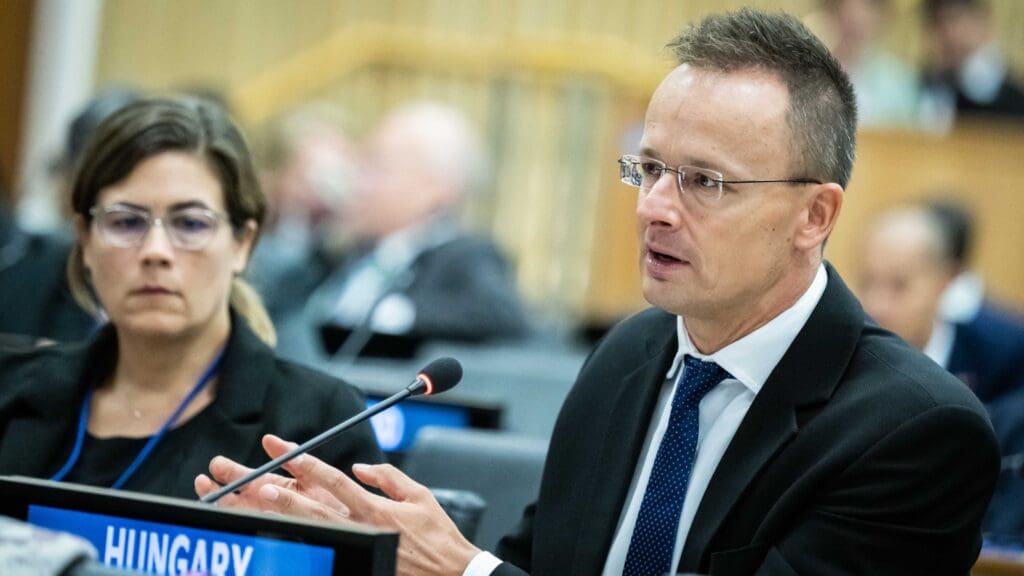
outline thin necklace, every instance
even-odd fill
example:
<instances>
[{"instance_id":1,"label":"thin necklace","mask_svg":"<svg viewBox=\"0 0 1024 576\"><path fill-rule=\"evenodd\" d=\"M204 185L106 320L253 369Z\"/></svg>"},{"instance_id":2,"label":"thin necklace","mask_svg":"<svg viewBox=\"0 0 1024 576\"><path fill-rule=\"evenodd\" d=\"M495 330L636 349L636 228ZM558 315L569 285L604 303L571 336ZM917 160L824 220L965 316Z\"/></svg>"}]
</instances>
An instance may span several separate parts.
<instances>
[{"instance_id":1,"label":"thin necklace","mask_svg":"<svg viewBox=\"0 0 1024 576\"><path fill-rule=\"evenodd\" d=\"M169 430L177 421L191 402L207 385L218 371L225 351L221 350L191 391L182 401L176 410L164 423L156 434L152 436L135 459L111 487L119 490L146 460ZM61 481L75 465L80 455L86 434L91 400L96 384L94 379L86 391L80 411L77 434L71 454L67 461L55 475L49 479L53 481Z\"/></svg>"}]
</instances>

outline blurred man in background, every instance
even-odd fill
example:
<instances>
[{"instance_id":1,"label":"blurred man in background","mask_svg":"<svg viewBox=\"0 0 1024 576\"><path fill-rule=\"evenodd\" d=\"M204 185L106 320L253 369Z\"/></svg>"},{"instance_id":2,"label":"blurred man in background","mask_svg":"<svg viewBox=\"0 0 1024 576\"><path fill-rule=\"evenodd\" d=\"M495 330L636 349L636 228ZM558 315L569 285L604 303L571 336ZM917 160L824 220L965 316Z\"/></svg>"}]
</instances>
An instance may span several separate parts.
<instances>
[{"instance_id":1,"label":"blurred man in background","mask_svg":"<svg viewBox=\"0 0 1024 576\"><path fill-rule=\"evenodd\" d=\"M918 207L909 207L883 214L871 226L861 251L860 297L866 311L882 326L894 332L914 347L925 352L937 363L943 366L947 364L952 343L952 326L937 322L939 302L955 273L939 224L926 212Z\"/></svg>"},{"instance_id":2,"label":"blurred man in background","mask_svg":"<svg viewBox=\"0 0 1024 576\"><path fill-rule=\"evenodd\" d=\"M941 228L954 270L955 275L943 295L939 308L940 319L955 327L954 345L947 368L963 380L985 401L993 401L1004 395L1024 388L1024 316L987 297L983 278L971 269L971 253L975 237L974 218L966 206L960 202L949 200L928 200L924 206Z\"/></svg>"},{"instance_id":3,"label":"blurred man in background","mask_svg":"<svg viewBox=\"0 0 1024 576\"><path fill-rule=\"evenodd\" d=\"M0 333L18 334L30 339L69 341L86 338L96 326L96 321L74 301L67 283L65 271L71 246L70 228L47 234L30 233L18 227L9 211L0 206L0 300L5 308L0 317ZM87 103L68 126L64 147L51 167L64 221L70 212L69 187L76 164L88 140L102 121L125 105L138 98L138 92L125 88L113 88L100 93Z\"/></svg>"},{"instance_id":4,"label":"blurred man in background","mask_svg":"<svg viewBox=\"0 0 1024 576\"><path fill-rule=\"evenodd\" d=\"M922 7L927 36L931 44L931 60L924 74L924 98L922 104L922 119L926 124L948 126L957 115L1005 116L1024 118L1024 91L1019 84L1010 78L1005 55L995 40L992 28L990 6L983 0L924 0Z\"/></svg>"},{"instance_id":5,"label":"blurred man in background","mask_svg":"<svg viewBox=\"0 0 1024 576\"><path fill-rule=\"evenodd\" d=\"M917 77L912 68L880 47L879 43L891 6L890 0L820 0L821 11L809 19L809 23L823 40L849 75L854 85L858 110L858 124L862 127L887 126L910 126L916 123L919 94Z\"/></svg>"},{"instance_id":6,"label":"blurred man in background","mask_svg":"<svg viewBox=\"0 0 1024 576\"><path fill-rule=\"evenodd\" d=\"M280 322L281 316L292 304L284 300L294 293L284 280L309 264L320 251L331 252L339 218L338 211L346 196L350 195L356 176L356 147L347 134L342 113L327 103L304 104L272 122L255 140L261 171L261 180L268 202L268 220L250 266L250 279L263 298L271 316Z\"/></svg>"},{"instance_id":7,"label":"blurred man in background","mask_svg":"<svg viewBox=\"0 0 1024 576\"><path fill-rule=\"evenodd\" d=\"M360 159L355 187L340 203L338 227L346 237L348 248L339 255L322 254L319 260L284 281L296 292L286 299L293 307L280 310L280 351L308 361L311 347L319 349L319 329L326 324L343 333L364 332L416 339L442 339L472 341L521 336L526 332L526 320L514 282L503 255L493 243L465 232L458 219L465 198L483 186L487 170L484 147L467 119L459 111L436 104L418 103L400 108L386 117L371 136ZM358 355L358 347L346 349L345 354ZM298 294L315 285L311 293Z\"/></svg>"},{"instance_id":8,"label":"blurred man in background","mask_svg":"<svg viewBox=\"0 0 1024 576\"><path fill-rule=\"evenodd\" d=\"M965 258L971 232L967 212L953 203L934 201L895 210L882 215L871 226L861 254L861 297L866 310L884 327L893 331L965 382L983 402L989 403L1014 390L1024 388L1024 325L1014 315L989 304L983 304L980 296L971 306L961 300L955 310L948 304L944 315L942 304L956 278L966 271Z\"/></svg>"}]
</instances>

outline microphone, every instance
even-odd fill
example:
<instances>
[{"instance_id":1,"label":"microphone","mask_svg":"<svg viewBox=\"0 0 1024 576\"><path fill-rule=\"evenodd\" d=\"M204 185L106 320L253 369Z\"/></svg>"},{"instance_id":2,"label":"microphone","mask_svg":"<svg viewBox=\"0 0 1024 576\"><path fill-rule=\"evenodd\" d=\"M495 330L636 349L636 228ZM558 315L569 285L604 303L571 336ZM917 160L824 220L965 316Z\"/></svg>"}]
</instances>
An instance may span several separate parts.
<instances>
[{"instance_id":1,"label":"microphone","mask_svg":"<svg viewBox=\"0 0 1024 576\"><path fill-rule=\"evenodd\" d=\"M411 396L437 394L447 391L459 383L463 374L462 365L452 357L445 357L434 360L418 373L416 379L401 391L367 409L309 440L292 450L270 461L235 481L201 498L200 502L213 503L228 494L236 491L264 474L274 471L293 459L318 447L348 429Z\"/></svg>"}]
</instances>

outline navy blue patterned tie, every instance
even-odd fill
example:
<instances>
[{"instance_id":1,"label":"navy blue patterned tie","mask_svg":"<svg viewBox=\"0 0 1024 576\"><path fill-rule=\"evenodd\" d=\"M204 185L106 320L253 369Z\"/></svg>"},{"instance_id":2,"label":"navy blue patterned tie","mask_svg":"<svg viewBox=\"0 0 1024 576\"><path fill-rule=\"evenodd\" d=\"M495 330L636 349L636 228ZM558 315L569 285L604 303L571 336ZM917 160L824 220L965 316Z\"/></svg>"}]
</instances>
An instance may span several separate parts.
<instances>
[{"instance_id":1,"label":"navy blue patterned tie","mask_svg":"<svg viewBox=\"0 0 1024 576\"><path fill-rule=\"evenodd\" d=\"M705 362L688 355L684 357L685 368L672 400L668 426L659 446L631 539L622 576L661 576L673 572L671 563L684 502L693 465L699 430L699 404L704 395L723 380L732 377L714 362Z\"/></svg>"}]
</instances>

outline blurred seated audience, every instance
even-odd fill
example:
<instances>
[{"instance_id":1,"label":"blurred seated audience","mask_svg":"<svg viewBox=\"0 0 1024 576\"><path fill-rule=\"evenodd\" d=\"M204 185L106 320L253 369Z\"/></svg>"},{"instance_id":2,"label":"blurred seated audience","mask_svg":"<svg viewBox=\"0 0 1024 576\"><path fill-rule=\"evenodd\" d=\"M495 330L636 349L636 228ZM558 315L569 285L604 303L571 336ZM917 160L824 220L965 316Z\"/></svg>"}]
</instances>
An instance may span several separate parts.
<instances>
[{"instance_id":1,"label":"blurred seated audience","mask_svg":"<svg viewBox=\"0 0 1024 576\"><path fill-rule=\"evenodd\" d=\"M194 99L146 99L129 104L105 120L89 140L73 181L71 202L77 239L68 266L69 283L78 302L108 321L89 342L19 351L0 349L0 474L16 474L193 499L193 481L215 454L231 454L253 466L265 462L259 439L269 433L304 440L362 409L361 394L343 382L274 356L274 330L255 292L241 279L264 217L265 205L244 139L220 107ZM322 448L322 456L347 470L352 462L381 461L381 455L368 423Z\"/></svg>"},{"instance_id":2,"label":"blurred seated audience","mask_svg":"<svg viewBox=\"0 0 1024 576\"><path fill-rule=\"evenodd\" d=\"M323 249L314 261L286 279L288 307L273 309L281 330L280 353L302 360L322 359L324 352L319 333L324 324L356 335L362 332L414 340L439 339L475 342L523 336L528 327L512 273L495 243L466 232L458 220L465 197L483 187L487 161L482 143L466 118L456 110L434 103L416 103L401 108L388 115L373 133L359 161L356 183L341 205L337 226L347 240L345 249L336 252ZM360 350L345 347L339 356L355 356Z\"/></svg>"},{"instance_id":3,"label":"blurred seated audience","mask_svg":"<svg viewBox=\"0 0 1024 576\"><path fill-rule=\"evenodd\" d=\"M342 114L328 103L304 104L267 124L256 140L256 156L261 183L267 195L268 206L267 219L260 243L253 255L248 278L260 293L272 314L287 303L282 303L280 298L291 295L281 276L309 264L317 251L330 249L332 225L337 221L339 208L345 196L350 193L355 176L356 150L345 129Z\"/></svg>"},{"instance_id":4,"label":"blurred seated audience","mask_svg":"<svg viewBox=\"0 0 1024 576\"><path fill-rule=\"evenodd\" d=\"M927 39L930 43L930 60L923 74L922 124L944 128L951 126L955 118L965 115L1024 118L1024 88L1011 77L1005 54L994 37L991 20L991 8L985 0L923 0L922 7Z\"/></svg>"},{"instance_id":5,"label":"blurred seated audience","mask_svg":"<svg viewBox=\"0 0 1024 576\"><path fill-rule=\"evenodd\" d=\"M879 40L891 9L890 0L819 0L821 11L810 18L810 23L849 75L855 89L859 127L898 126L908 127L916 125L918 112L919 84L915 70L879 46Z\"/></svg>"},{"instance_id":6,"label":"blurred seated audience","mask_svg":"<svg viewBox=\"0 0 1024 576\"><path fill-rule=\"evenodd\" d=\"M971 231L967 220L956 220L950 211L956 205L949 202L931 201L884 213L870 227L861 252L860 297L867 312L884 327L893 331L966 383L984 403L990 403L1005 394L1024 387L1024 323L1015 315L989 304L977 307L972 315L955 317L942 314L941 302L954 280L963 271Z\"/></svg>"},{"instance_id":7,"label":"blurred seated audience","mask_svg":"<svg viewBox=\"0 0 1024 576\"><path fill-rule=\"evenodd\" d=\"M7 309L0 317L0 333L18 334L34 340L71 341L87 338L96 328L97 322L74 301L67 283L65 268L72 245L70 224L67 229L46 233L27 232L17 225L12 211L0 204L0 299ZM99 93L85 105L68 126L63 149L50 167L62 210L62 220L66 221L69 215L70 182L74 168L80 158L86 142L102 121L116 111L140 96L136 91L126 88L112 88Z\"/></svg>"}]
</instances>

